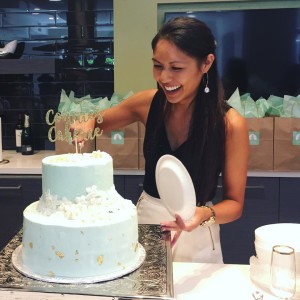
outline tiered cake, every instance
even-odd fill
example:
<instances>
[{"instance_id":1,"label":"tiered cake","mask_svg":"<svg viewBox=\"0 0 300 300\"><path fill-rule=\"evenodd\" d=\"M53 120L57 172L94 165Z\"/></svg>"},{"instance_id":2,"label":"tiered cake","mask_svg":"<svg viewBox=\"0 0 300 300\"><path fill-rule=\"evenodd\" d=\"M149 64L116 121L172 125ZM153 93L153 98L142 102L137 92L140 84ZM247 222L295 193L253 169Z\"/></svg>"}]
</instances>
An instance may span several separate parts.
<instances>
[{"instance_id":1,"label":"tiered cake","mask_svg":"<svg viewBox=\"0 0 300 300\"><path fill-rule=\"evenodd\" d=\"M111 156L104 152L96 151L89 154L68 154L56 155L45 158L42 162L42 185L43 193L39 201L33 203L24 210L23 233L23 238L20 255L22 260L23 267L32 274L48 278L100 278L108 279L117 277L125 271L135 269L140 260L141 247L138 243L138 229L136 208L130 200L125 200L116 192L113 182L113 168Z\"/></svg>"}]
</instances>

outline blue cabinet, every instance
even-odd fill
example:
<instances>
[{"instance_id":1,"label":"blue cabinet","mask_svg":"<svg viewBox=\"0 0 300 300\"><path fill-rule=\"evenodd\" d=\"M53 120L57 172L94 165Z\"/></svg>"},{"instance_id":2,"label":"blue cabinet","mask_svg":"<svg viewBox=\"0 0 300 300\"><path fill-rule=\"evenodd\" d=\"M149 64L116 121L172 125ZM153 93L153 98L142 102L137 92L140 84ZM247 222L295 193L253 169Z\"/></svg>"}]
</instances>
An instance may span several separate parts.
<instances>
[{"instance_id":1,"label":"blue cabinet","mask_svg":"<svg viewBox=\"0 0 300 300\"><path fill-rule=\"evenodd\" d=\"M300 223L300 178L270 177L248 177L245 196L244 212L241 218L231 223L220 225L221 231L221 238L224 261L225 263L248 264L250 256L255 255L254 240L254 233L255 229L261 226L273 223L284 222L295 222ZM41 175L0 175L0 248L4 247L12 236L21 228L23 219L22 213L26 206L33 202L38 200L42 193L42 179ZM115 188L124 198L132 200L135 205L143 189L143 175L115 175L114 180ZM222 186L220 181L217 192L216 198L216 202L222 199Z\"/></svg>"},{"instance_id":2,"label":"blue cabinet","mask_svg":"<svg viewBox=\"0 0 300 300\"><path fill-rule=\"evenodd\" d=\"M22 226L23 220L23 210L31 203L38 200L41 195L42 187L41 176L39 175L36 176L32 175L0 175L0 249L2 249L7 243Z\"/></svg>"},{"instance_id":3,"label":"blue cabinet","mask_svg":"<svg viewBox=\"0 0 300 300\"><path fill-rule=\"evenodd\" d=\"M248 177L247 182L243 215L240 219L230 223L221 225L221 239L224 263L249 264L249 258L253 255L255 255L254 240L254 233L255 229L266 224L277 223L279 220L280 197L279 199L280 178L256 177Z\"/></svg>"},{"instance_id":4,"label":"blue cabinet","mask_svg":"<svg viewBox=\"0 0 300 300\"><path fill-rule=\"evenodd\" d=\"M300 223L300 178L280 178L280 199L279 222L283 223L288 222Z\"/></svg>"},{"instance_id":5,"label":"blue cabinet","mask_svg":"<svg viewBox=\"0 0 300 300\"><path fill-rule=\"evenodd\" d=\"M124 188L125 192L125 198L130 200L135 204L136 204L143 190L143 182L144 176L140 175L129 175L125 176Z\"/></svg>"}]
</instances>

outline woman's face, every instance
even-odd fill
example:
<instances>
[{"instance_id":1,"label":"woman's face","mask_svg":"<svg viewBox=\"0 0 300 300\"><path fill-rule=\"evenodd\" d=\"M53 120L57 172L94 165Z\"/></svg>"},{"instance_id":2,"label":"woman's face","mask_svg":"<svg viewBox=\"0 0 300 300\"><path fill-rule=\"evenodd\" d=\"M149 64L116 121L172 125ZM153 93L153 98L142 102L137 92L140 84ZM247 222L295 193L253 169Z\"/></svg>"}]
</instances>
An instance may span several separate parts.
<instances>
[{"instance_id":1,"label":"woman's face","mask_svg":"<svg viewBox=\"0 0 300 300\"><path fill-rule=\"evenodd\" d=\"M153 76L165 93L167 100L171 103L183 103L190 104L194 99L197 93L198 88L203 76L202 68L196 59L183 52L172 43L166 40L162 39L159 40L153 53Z\"/></svg>"}]
</instances>

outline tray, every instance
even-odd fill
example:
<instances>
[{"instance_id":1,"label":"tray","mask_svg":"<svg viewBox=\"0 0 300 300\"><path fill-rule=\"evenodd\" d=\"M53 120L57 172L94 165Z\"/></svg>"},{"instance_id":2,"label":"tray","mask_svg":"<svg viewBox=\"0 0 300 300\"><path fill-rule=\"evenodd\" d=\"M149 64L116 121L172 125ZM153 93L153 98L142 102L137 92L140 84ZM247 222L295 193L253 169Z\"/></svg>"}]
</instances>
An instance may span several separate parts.
<instances>
[{"instance_id":1,"label":"tray","mask_svg":"<svg viewBox=\"0 0 300 300\"><path fill-rule=\"evenodd\" d=\"M174 299L172 262L170 244L170 232L162 232L160 225L139 225L139 241L146 251L145 261L138 269L127 275L116 279L98 283L91 283L73 284L45 282L29 278L18 272L12 265L12 254L17 247L21 244L22 238L22 230L14 237L0 253L0 289L11 290L17 289L24 292L28 291L69 294L94 295L108 297L113 297L116 299Z\"/></svg>"}]
</instances>

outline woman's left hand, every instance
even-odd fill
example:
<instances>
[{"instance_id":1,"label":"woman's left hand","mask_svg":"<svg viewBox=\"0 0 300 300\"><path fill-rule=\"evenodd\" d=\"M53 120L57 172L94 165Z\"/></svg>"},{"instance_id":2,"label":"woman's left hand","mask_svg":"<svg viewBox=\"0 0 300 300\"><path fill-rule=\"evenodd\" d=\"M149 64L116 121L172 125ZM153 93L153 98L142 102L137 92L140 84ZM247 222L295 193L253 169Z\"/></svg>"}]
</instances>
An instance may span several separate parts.
<instances>
[{"instance_id":1,"label":"woman's left hand","mask_svg":"<svg viewBox=\"0 0 300 300\"><path fill-rule=\"evenodd\" d=\"M175 233L173 237L171 242L171 246L174 246L180 236L182 231L185 231L190 232L200 225L199 224L202 222L203 216L203 212L201 208L197 207L194 215L190 220L186 221L184 221L182 217L180 216L181 215L175 214L175 221L170 221L162 222L161 224L163 232L164 231L175 231Z\"/></svg>"}]
</instances>

